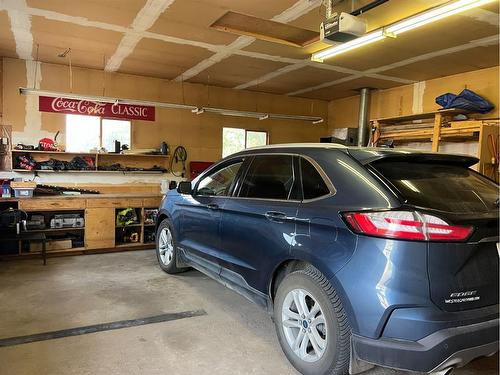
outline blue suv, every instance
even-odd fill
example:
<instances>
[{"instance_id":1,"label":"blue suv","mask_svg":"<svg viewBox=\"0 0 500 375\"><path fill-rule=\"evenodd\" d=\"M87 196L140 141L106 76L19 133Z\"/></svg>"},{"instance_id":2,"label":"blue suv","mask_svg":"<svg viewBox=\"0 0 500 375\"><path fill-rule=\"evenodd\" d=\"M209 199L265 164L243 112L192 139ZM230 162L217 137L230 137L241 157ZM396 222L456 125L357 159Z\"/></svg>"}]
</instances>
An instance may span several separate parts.
<instances>
[{"instance_id":1,"label":"blue suv","mask_svg":"<svg viewBox=\"0 0 500 375\"><path fill-rule=\"evenodd\" d=\"M296 144L249 149L225 158L191 182L182 182L177 189L169 191L161 205L157 230L157 256L161 268L168 273L178 273L192 266L265 308L272 314L280 344L286 356L299 372L308 375L359 373L375 365L405 370L446 374L478 357L493 354L498 350L499 251L499 191L496 183L469 168L479 161L474 157L389 149L352 148L323 144Z\"/></svg>"}]
</instances>

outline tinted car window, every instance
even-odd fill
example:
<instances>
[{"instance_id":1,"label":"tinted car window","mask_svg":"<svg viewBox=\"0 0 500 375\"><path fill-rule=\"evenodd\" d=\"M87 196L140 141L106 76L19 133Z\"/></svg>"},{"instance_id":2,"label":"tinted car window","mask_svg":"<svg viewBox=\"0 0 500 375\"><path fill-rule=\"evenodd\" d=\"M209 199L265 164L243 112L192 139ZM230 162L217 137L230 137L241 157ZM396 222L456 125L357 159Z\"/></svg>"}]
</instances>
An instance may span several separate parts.
<instances>
[{"instance_id":1,"label":"tinted car window","mask_svg":"<svg viewBox=\"0 0 500 375\"><path fill-rule=\"evenodd\" d=\"M444 164L385 161L381 160L372 165L397 188L410 204L445 211L463 213L486 212L497 208L499 190L496 184L477 173L467 168L455 165Z\"/></svg>"},{"instance_id":2,"label":"tinted car window","mask_svg":"<svg viewBox=\"0 0 500 375\"><path fill-rule=\"evenodd\" d=\"M219 170L210 175L205 177L199 182L197 190L197 195L216 196L228 196L233 182L243 162L239 161L226 167Z\"/></svg>"},{"instance_id":3,"label":"tinted car window","mask_svg":"<svg viewBox=\"0 0 500 375\"><path fill-rule=\"evenodd\" d=\"M320 197L329 194L330 192L326 184L320 174L317 170L307 159L301 158L300 162L301 168L302 181L303 191L303 195L304 199L312 199Z\"/></svg>"},{"instance_id":4,"label":"tinted car window","mask_svg":"<svg viewBox=\"0 0 500 375\"><path fill-rule=\"evenodd\" d=\"M294 182L293 164L293 160L292 156L284 155L267 155L265 156L256 156L250 166L241 187L239 195L241 197L275 199L289 199Z\"/></svg>"}]
</instances>

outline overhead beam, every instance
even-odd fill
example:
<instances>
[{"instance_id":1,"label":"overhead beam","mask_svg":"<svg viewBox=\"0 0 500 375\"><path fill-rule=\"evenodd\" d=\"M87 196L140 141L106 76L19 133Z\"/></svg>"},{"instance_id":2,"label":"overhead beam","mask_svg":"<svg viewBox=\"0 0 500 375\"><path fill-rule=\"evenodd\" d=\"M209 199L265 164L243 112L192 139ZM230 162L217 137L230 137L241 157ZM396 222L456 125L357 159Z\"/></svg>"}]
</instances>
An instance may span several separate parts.
<instances>
[{"instance_id":1,"label":"overhead beam","mask_svg":"<svg viewBox=\"0 0 500 375\"><path fill-rule=\"evenodd\" d=\"M184 72L175 79L177 81L185 81L197 75L210 67L234 54L235 52L248 46L256 40L254 37L246 36L241 36L221 51L210 57ZM283 23L291 22L296 19L321 5L322 0L299 0L292 6L270 20Z\"/></svg>"},{"instance_id":2,"label":"overhead beam","mask_svg":"<svg viewBox=\"0 0 500 375\"><path fill-rule=\"evenodd\" d=\"M26 0L3 0L4 5L9 9L7 12L10 23L10 27L14 37L16 49L16 52L19 58L25 60L33 60L33 37L31 31L31 18L26 11L27 7Z\"/></svg>"},{"instance_id":3,"label":"overhead beam","mask_svg":"<svg viewBox=\"0 0 500 375\"><path fill-rule=\"evenodd\" d=\"M333 86L359 78L363 76L371 76L375 78L383 77L377 73L381 72L415 63L421 61L429 60L429 59L454 53L478 47L483 47L498 44L499 42L500 34L495 35L471 41L465 44L449 48L436 51L411 58L394 63L364 71L360 75L327 82L317 85L291 92L285 95L294 96L321 89Z\"/></svg>"},{"instance_id":4,"label":"overhead beam","mask_svg":"<svg viewBox=\"0 0 500 375\"><path fill-rule=\"evenodd\" d=\"M117 71L120 67L125 58L129 56L143 37L140 33L149 29L156 21L160 16L175 0L147 0L147 1L143 8L139 11L131 25L131 31L127 31L121 40L115 52L108 61L105 67L105 71Z\"/></svg>"}]
</instances>

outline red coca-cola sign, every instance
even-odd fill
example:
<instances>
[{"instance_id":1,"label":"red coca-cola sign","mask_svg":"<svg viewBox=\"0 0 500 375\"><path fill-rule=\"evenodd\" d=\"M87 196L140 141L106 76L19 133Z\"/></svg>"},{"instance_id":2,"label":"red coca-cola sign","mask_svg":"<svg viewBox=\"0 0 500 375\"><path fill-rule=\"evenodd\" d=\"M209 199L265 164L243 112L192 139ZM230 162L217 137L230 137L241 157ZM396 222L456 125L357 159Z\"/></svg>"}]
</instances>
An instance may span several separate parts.
<instances>
[{"instance_id":1,"label":"red coca-cola sign","mask_svg":"<svg viewBox=\"0 0 500 375\"><path fill-rule=\"evenodd\" d=\"M109 103L86 100L73 99L60 97L39 96L39 111L44 112L85 115L92 116L97 116L105 118L113 118L134 120L155 121L155 107L131 104Z\"/></svg>"}]
</instances>

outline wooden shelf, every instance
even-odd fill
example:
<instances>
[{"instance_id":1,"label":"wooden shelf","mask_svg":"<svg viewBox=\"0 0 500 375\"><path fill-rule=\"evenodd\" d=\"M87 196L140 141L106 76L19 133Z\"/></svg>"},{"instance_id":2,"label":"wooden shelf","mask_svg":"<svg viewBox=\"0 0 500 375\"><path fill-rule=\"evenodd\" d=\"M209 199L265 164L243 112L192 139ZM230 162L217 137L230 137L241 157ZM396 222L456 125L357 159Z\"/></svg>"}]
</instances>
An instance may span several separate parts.
<instances>
[{"instance_id":1,"label":"wooden shelf","mask_svg":"<svg viewBox=\"0 0 500 375\"><path fill-rule=\"evenodd\" d=\"M417 114L398 116L392 117L380 118L371 120L380 124L395 124L400 123L420 120L427 119L434 119L435 115L437 114L449 116L454 116L460 114L468 114L471 112L466 110L456 109L448 109L444 110L429 112L425 112Z\"/></svg>"},{"instance_id":2,"label":"wooden shelf","mask_svg":"<svg viewBox=\"0 0 500 375\"><path fill-rule=\"evenodd\" d=\"M13 159L12 164L12 169L14 172L27 173L92 173L150 174L162 174L167 172L160 170L150 170L155 166L166 170L168 166L169 155L153 154L125 154L103 153L77 152L48 151L28 150L12 150ZM34 160L39 163L46 161L52 158L67 162L78 156L87 157L91 157L95 163L92 170L45 170L37 169L32 171L13 167L17 166L16 155L31 155ZM124 169L122 170L105 170L104 168L111 166L115 164L120 164ZM125 168L130 168L133 170L128 170Z\"/></svg>"},{"instance_id":3,"label":"wooden shelf","mask_svg":"<svg viewBox=\"0 0 500 375\"><path fill-rule=\"evenodd\" d=\"M79 156L77 155L91 156L95 156L96 154L97 153L82 152L76 153L60 151L49 151L29 150L21 150L11 149L12 153L20 153L27 154L25 153L36 154L44 154L51 155L49 154L66 155L72 155Z\"/></svg>"},{"instance_id":4,"label":"wooden shelf","mask_svg":"<svg viewBox=\"0 0 500 375\"><path fill-rule=\"evenodd\" d=\"M51 253L54 254L66 253L75 252L80 252L85 251L85 247L77 247L73 248L65 249L49 250L46 250L47 254ZM40 255L42 251L28 251L26 252L21 252L20 254L21 256L34 255Z\"/></svg>"},{"instance_id":5,"label":"wooden shelf","mask_svg":"<svg viewBox=\"0 0 500 375\"><path fill-rule=\"evenodd\" d=\"M136 227L140 227L143 225L139 223L137 224L133 224L122 226L120 226L116 225L116 228L119 229L125 228Z\"/></svg>"},{"instance_id":6,"label":"wooden shelf","mask_svg":"<svg viewBox=\"0 0 500 375\"><path fill-rule=\"evenodd\" d=\"M168 172L158 171L114 171L92 170L34 170L16 169L11 170L15 172L26 173L82 173L110 173L133 174L162 174Z\"/></svg>"},{"instance_id":7,"label":"wooden shelf","mask_svg":"<svg viewBox=\"0 0 500 375\"><path fill-rule=\"evenodd\" d=\"M38 229L28 230L25 232L30 233L35 233L58 232L77 231L85 230L85 227L72 227L70 228L54 228Z\"/></svg>"},{"instance_id":8,"label":"wooden shelf","mask_svg":"<svg viewBox=\"0 0 500 375\"><path fill-rule=\"evenodd\" d=\"M144 246L149 244L147 243L138 242L136 243L116 243L115 247L117 248L132 247L139 247Z\"/></svg>"}]
</instances>

